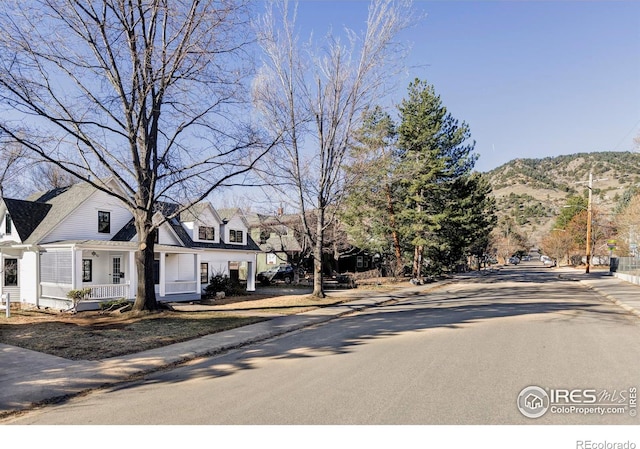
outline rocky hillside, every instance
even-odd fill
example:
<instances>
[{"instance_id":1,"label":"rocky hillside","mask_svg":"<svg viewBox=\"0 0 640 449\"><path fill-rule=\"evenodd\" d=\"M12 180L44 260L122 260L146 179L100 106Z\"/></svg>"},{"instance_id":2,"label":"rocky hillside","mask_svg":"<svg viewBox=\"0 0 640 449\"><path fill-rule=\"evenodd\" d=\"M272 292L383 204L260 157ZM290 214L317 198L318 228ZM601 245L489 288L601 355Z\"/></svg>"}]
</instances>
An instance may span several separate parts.
<instances>
[{"instance_id":1,"label":"rocky hillside","mask_svg":"<svg viewBox=\"0 0 640 449\"><path fill-rule=\"evenodd\" d=\"M593 172L593 205L606 213L611 213L626 190L640 184L640 153L622 152L595 152L534 159L516 159L487 173L491 183L497 206L499 221L509 215L518 226L519 233L527 236L532 245L538 244L542 236L552 228L559 211L566 203L566 197L573 195L587 195L587 184L589 173Z\"/></svg>"}]
</instances>

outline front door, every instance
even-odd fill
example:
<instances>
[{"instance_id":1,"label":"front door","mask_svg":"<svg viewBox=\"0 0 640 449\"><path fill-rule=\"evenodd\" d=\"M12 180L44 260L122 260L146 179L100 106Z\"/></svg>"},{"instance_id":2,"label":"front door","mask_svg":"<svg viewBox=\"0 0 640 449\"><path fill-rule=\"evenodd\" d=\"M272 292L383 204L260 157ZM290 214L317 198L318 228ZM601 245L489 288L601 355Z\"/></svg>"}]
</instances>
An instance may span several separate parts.
<instances>
[{"instance_id":1,"label":"front door","mask_svg":"<svg viewBox=\"0 0 640 449\"><path fill-rule=\"evenodd\" d=\"M119 256L116 256L112 257L112 283L115 284L120 284L121 278L121 257Z\"/></svg>"}]
</instances>

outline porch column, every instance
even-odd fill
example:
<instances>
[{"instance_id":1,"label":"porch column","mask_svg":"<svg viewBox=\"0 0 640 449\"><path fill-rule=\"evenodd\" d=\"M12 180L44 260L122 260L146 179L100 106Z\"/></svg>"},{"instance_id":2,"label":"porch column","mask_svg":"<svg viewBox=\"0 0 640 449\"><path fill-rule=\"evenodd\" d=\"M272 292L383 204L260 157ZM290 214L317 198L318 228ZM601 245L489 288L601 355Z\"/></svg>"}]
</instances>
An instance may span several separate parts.
<instances>
[{"instance_id":1,"label":"porch column","mask_svg":"<svg viewBox=\"0 0 640 449\"><path fill-rule=\"evenodd\" d=\"M166 257L166 253L161 251L159 262L160 267L159 268L160 273L159 274L159 293L160 297L164 297L166 294L166 280L165 269L166 265L165 261Z\"/></svg>"},{"instance_id":2,"label":"porch column","mask_svg":"<svg viewBox=\"0 0 640 449\"><path fill-rule=\"evenodd\" d=\"M72 255L72 289L74 290L82 288L82 264L83 254L82 249L76 249L75 247L71 249Z\"/></svg>"},{"instance_id":3,"label":"porch column","mask_svg":"<svg viewBox=\"0 0 640 449\"><path fill-rule=\"evenodd\" d=\"M248 268L247 269L247 291L251 292L255 291L255 278L256 274L255 265L256 265L255 260L253 261L248 261L247 264Z\"/></svg>"},{"instance_id":4,"label":"porch column","mask_svg":"<svg viewBox=\"0 0 640 449\"><path fill-rule=\"evenodd\" d=\"M128 260L129 282L130 282L129 289L129 299L135 299L137 294L137 268L135 260L135 251L129 251L128 256Z\"/></svg>"},{"instance_id":5,"label":"porch column","mask_svg":"<svg viewBox=\"0 0 640 449\"><path fill-rule=\"evenodd\" d=\"M201 294L202 285L201 284L200 266L201 264L201 256L199 253L195 253L197 254L194 254L194 261L195 265L194 270L196 278L196 292L197 294Z\"/></svg>"}]
</instances>

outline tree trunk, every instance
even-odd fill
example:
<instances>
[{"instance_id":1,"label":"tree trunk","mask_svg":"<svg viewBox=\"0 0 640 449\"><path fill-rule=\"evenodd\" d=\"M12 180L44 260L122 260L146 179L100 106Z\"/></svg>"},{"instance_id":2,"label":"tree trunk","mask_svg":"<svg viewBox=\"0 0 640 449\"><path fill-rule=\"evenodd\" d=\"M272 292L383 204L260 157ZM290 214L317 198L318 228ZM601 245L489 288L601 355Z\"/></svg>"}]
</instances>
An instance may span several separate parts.
<instances>
[{"instance_id":1,"label":"tree trunk","mask_svg":"<svg viewBox=\"0 0 640 449\"><path fill-rule=\"evenodd\" d=\"M325 297L323 286L323 261L324 231L324 208L320 207L317 212L316 234L314 250L313 249L314 261L314 288L312 293L312 297L321 298Z\"/></svg>"},{"instance_id":2,"label":"tree trunk","mask_svg":"<svg viewBox=\"0 0 640 449\"><path fill-rule=\"evenodd\" d=\"M400 245L399 235L397 227L394 206L393 201L390 189L391 188L387 185L385 189L386 190L387 204L387 210L389 217L390 224L394 249L396 260L396 267L401 270L403 268L401 248ZM398 275L398 273L394 273L394 275Z\"/></svg>"},{"instance_id":3,"label":"tree trunk","mask_svg":"<svg viewBox=\"0 0 640 449\"><path fill-rule=\"evenodd\" d=\"M156 310L158 306L155 292L154 271L154 254L155 232L150 232L150 219L148 223L136 223L136 227L138 231L139 243L139 247L135 254L135 258L137 273L137 291L135 300L133 310L138 311L146 310L151 311Z\"/></svg>"},{"instance_id":4,"label":"tree trunk","mask_svg":"<svg viewBox=\"0 0 640 449\"><path fill-rule=\"evenodd\" d=\"M421 245L417 245L414 249L413 273L413 277L417 279L418 278L420 278L421 274L422 262L423 250L423 246Z\"/></svg>"}]
</instances>

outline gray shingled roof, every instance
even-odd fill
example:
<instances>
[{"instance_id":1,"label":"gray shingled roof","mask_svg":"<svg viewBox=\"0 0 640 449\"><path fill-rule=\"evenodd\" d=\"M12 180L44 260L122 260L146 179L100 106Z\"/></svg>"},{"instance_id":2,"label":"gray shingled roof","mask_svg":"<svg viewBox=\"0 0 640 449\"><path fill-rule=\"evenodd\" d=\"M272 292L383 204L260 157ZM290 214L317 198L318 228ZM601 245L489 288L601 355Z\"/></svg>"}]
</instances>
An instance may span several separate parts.
<instances>
[{"instance_id":1,"label":"gray shingled roof","mask_svg":"<svg viewBox=\"0 0 640 449\"><path fill-rule=\"evenodd\" d=\"M50 211L52 207L50 204L33 202L29 201L5 198L4 203L6 209L10 216L15 230L18 234L22 242L26 241L31 235L38 225Z\"/></svg>"},{"instance_id":2,"label":"gray shingled roof","mask_svg":"<svg viewBox=\"0 0 640 449\"><path fill-rule=\"evenodd\" d=\"M26 243L38 243L57 225L75 210L75 209L92 195L96 191L90 184L80 183L67 188L57 189L44 193L33 195L30 199L37 203L45 203L51 205L51 209L47 215L42 219L29 238L23 241Z\"/></svg>"},{"instance_id":3,"label":"gray shingled roof","mask_svg":"<svg viewBox=\"0 0 640 449\"><path fill-rule=\"evenodd\" d=\"M191 221L197 218L193 213L203 211L207 204L200 204L188 209L192 212L188 214L182 213L179 218L174 218L168 221L168 223L185 247L193 248L214 249L253 251L260 251L260 247L252 240L249 234L247 234L247 245L230 244L222 242L216 243L193 241L182 225L180 220L185 221ZM129 241L136 235L136 231L133 220L132 220L116 233L112 239L114 241ZM179 205L162 202L157 205L156 210L167 215L173 214L177 209Z\"/></svg>"},{"instance_id":4,"label":"gray shingled roof","mask_svg":"<svg viewBox=\"0 0 640 449\"><path fill-rule=\"evenodd\" d=\"M39 243L48 233L94 193L95 189L90 184L80 183L72 186L34 194L26 200L4 199L4 204L12 219L15 228L23 243ZM247 234L247 245L219 243L194 242L181 224L180 219L174 218L168 222L185 247L253 251L261 251L258 246ZM135 237L136 231L133 220L131 220L113 236L111 242L127 242ZM167 215L174 213L178 207L176 204L160 202L155 209ZM190 213L202 212L206 204L193 206ZM190 218L195 217L187 215L183 218Z\"/></svg>"}]
</instances>

